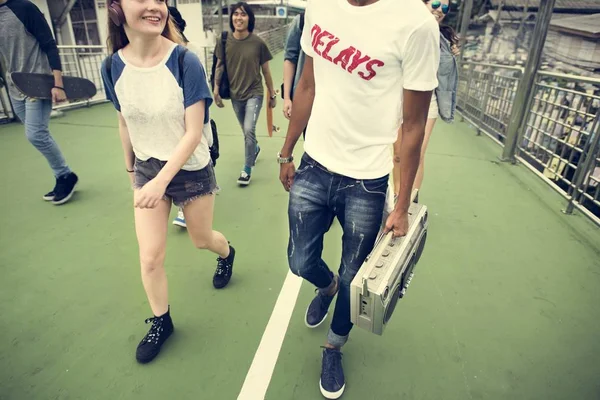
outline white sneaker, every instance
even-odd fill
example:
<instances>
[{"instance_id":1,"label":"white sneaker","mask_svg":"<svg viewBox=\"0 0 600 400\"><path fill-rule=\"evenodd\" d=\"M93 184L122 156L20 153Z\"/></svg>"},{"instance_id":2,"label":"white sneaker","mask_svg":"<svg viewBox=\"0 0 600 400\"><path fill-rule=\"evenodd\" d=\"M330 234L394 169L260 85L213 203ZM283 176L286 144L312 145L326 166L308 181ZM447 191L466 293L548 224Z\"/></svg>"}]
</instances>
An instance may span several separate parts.
<instances>
[{"instance_id":1,"label":"white sneaker","mask_svg":"<svg viewBox=\"0 0 600 400\"><path fill-rule=\"evenodd\" d=\"M180 208L178 212L178 213L177 217L173 220L173 224L181 227L186 228L187 226L185 220L184 213L183 215L183 210Z\"/></svg>"}]
</instances>

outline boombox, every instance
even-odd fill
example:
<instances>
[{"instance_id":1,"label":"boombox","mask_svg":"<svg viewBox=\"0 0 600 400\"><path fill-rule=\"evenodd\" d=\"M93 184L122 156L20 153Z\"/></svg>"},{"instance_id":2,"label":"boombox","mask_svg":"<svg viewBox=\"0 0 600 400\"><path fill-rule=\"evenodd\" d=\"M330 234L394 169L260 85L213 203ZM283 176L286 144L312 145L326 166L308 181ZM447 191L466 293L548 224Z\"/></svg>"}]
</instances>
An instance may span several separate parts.
<instances>
[{"instance_id":1,"label":"boombox","mask_svg":"<svg viewBox=\"0 0 600 400\"><path fill-rule=\"evenodd\" d=\"M409 211L409 227L407 235L403 237L393 238L391 232L379 236L370 255L365 260L351 284L351 322L361 328L381 336L390 319L399 299L403 298L413 277L414 267L418 262L426 242L428 224L427 219L428 215L426 206L412 202Z\"/></svg>"}]
</instances>

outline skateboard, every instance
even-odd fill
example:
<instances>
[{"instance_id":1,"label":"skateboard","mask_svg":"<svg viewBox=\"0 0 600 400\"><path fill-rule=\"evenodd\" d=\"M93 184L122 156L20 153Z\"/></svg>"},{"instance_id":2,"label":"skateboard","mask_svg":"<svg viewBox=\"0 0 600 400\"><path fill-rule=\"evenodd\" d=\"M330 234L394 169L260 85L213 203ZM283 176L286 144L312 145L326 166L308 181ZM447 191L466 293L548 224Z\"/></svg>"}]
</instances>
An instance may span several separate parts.
<instances>
[{"instance_id":1,"label":"skateboard","mask_svg":"<svg viewBox=\"0 0 600 400\"><path fill-rule=\"evenodd\" d=\"M273 124L273 108L269 107L269 99L267 96L266 101L266 105L267 123L268 133L269 137L272 137L273 133L273 131L278 132L280 131L280 127L277 126ZM275 90L275 95L279 94L279 90Z\"/></svg>"},{"instance_id":2,"label":"skateboard","mask_svg":"<svg viewBox=\"0 0 600 400\"><path fill-rule=\"evenodd\" d=\"M32 98L43 99L52 99L51 91L54 86L54 76L50 74L34 73L25 73L15 72L10 75L12 80L17 89L27 96ZM82 78L67 76L63 76L63 84L67 100L86 100L96 95L97 91L96 87L92 81Z\"/></svg>"}]
</instances>

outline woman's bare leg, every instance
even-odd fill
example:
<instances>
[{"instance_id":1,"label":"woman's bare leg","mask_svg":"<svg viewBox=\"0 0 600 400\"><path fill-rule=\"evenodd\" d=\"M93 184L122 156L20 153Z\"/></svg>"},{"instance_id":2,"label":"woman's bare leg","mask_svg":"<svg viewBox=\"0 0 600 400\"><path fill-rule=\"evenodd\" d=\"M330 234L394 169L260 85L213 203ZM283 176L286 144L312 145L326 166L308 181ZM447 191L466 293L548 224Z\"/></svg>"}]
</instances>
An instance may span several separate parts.
<instances>
[{"instance_id":1,"label":"woman's bare leg","mask_svg":"<svg viewBox=\"0 0 600 400\"><path fill-rule=\"evenodd\" d=\"M205 195L187 204L183 208L188 231L191 239L195 246L200 249L207 249L223 258L227 258L229 254L229 245L226 238L219 232L212 230L213 220L213 216L215 195Z\"/></svg>"},{"instance_id":2,"label":"woman's bare leg","mask_svg":"<svg viewBox=\"0 0 600 400\"><path fill-rule=\"evenodd\" d=\"M134 209L136 232L138 241L142 280L150 306L154 315L159 317L168 311L168 294L167 279L164 266L168 220L171 205L169 201L162 200L156 208L152 209Z\"/></svg>"}]
</instances>

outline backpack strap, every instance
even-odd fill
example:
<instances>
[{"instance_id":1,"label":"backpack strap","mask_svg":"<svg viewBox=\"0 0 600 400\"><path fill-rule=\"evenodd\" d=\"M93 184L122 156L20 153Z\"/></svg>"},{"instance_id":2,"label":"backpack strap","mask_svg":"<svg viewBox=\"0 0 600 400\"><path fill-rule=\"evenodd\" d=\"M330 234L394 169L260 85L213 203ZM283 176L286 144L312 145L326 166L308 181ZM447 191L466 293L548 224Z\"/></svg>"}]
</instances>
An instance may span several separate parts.
<instances>
[{"instance_id":1,"label":"backpack strap","mask_svg":"<svg viewBox=\"0 0 600 400\"><path fill-rule=\"evenodd\" d=\"M304 26L304 17L305 13L303 11L300 15L300 30L302 33Z\"/></svg>"},{"instance_id":2,"label":"backpack strap","mask_svg":"<svg viewBox=\"0 0 600 400\"><path fill-rule=\"evenodd\" d=\"M114 84L111 72L112 68L113 53L112 55L107 56L105 60L105 62L107 74L110 78L111 83L114 88Z\"/></svg>"},{"instance_id":3,"label":"backpack strap","mask_svg":"<svg viewBox=\"0 0 600 400\"><path fill-rule=\"evenodd\" d=\"M228 32L227 31L223 31L221 35L221 39L222 53L223 58L222 62L223 62L224 73L227 73L226 60L226 45L228 34Z\"/></svg>"},{"instance_id":4,"label":"backpack strap","mask_svg":"<svg viewBox=\"0 0 600 400\"><path fill-rule=\"evenodd\" d=\"M179 73L179 77L181 81L182 89L184 89L184 57L188 50L187 48L182 46L183 50L179 53L178 60Z\"/></svg>"}]
</instances>

